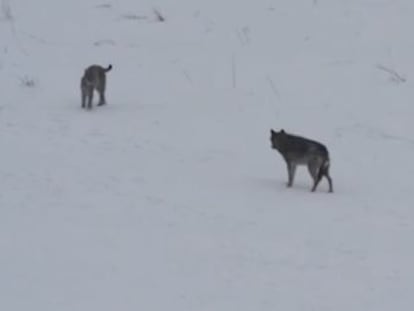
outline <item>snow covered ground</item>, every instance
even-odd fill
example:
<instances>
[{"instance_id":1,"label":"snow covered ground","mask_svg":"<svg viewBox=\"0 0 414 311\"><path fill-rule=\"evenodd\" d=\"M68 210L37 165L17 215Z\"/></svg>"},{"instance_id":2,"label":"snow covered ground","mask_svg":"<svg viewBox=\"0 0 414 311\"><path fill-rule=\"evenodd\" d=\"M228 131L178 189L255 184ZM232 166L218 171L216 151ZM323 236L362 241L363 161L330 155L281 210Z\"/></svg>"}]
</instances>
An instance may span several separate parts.
<instances>
[{"instance_id":1,"label":"snow covered ground","mask_svg":"<svg viewBox=\"0 0 414 311\"><path fill-rule=\"evenodd\" d=\"M253 311L263 310L368 311L411 310L414 306L413 287L414 186L411 179L414 173L413 75L414 71L413 0L259 0L255 1L221 0L198 1L0 0L0 139L1 149L0 182L0 310L17 311L127 310L166 311ZM271 126L325 142L330 150L335 193L329 194L324 180L316 193L310 193L311 181L305 168L299 169L293 189L286 189L287 173L282 157L270 148L269 132ZM107 106L85 111L80 108L79 81L85 67L93 63L115 66L108 75ZM167 20L159 23L154 8Z\"/></svg>"}]
</instances>

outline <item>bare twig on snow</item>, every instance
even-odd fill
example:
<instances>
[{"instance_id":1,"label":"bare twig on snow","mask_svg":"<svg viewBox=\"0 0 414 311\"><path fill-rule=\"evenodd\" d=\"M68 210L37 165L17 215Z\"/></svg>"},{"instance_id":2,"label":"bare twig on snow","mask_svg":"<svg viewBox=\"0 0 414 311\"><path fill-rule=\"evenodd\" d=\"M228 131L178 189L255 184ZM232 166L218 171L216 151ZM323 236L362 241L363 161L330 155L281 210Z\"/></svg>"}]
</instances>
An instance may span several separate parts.
<instances>
[{"instance_id":1,"label":"bare twig on snow","mask_svg":"<svg viewBox=\"0 0 414 311\"><path fill-rule=\"evenodd\" d=\"M378 69L388 73L390 75L390 79L394 82L398 83L402 83L406 82L406 78L397 73L395 70L391 69L380 64L377 64L376 67Z\"/></svg>"}]
</instances>

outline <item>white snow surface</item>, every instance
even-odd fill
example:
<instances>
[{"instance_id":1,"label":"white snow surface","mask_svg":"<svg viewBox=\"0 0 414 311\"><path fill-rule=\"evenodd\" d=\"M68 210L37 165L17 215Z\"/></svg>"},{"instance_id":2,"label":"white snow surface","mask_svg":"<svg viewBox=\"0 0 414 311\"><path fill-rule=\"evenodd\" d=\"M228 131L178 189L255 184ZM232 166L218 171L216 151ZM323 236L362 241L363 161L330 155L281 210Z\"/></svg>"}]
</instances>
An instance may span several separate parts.
<instances>
[{"instance_id":1,"label":"white snow surface","mask_svg":"<svg viewBox=\"0 0 414 311\"><path fill-rule=\"evenodd\" d=\"M0 311L89 311L93 310L198 311L398 311L413 310L414 258L414 175L413 75L414 71L413 0L208 0L146 1L119 0L0 0L0 151ZM322 141L330 151L335 192L329 195L326 180L322 181L316 193L310 193L311 180L305 168L299 168L293 189L286 188L287 174L283 158L270 147L270 127ZM108 74L107 105L89 111L81 110L79 81L85 67L94 63L115 66ZM154 9L166 18L163 23L157 20Z\"/></svg>"}]
</instances>

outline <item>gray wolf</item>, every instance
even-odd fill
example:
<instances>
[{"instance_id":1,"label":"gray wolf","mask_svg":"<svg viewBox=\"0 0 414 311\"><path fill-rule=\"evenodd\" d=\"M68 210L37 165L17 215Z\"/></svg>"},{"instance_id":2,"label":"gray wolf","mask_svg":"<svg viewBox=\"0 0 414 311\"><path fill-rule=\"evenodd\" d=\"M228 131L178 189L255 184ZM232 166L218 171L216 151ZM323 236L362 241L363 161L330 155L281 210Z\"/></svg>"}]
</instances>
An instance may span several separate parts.
<instances>
[{"instance_id":1,"label":"gray wolf","mask_svg":"<svg viewBox=\"0 0 414 311\"><path fill-rule=\"evenodd\" d=\"M81 90L82 104L82 108L86 108L91 109L92 105L94 90L98 91L99 97L99 101L98 106L106 104L105 94L106 84L106 73L112 69L112 65L110 65L106 68L98 65L92 65L85 69L84 74L81 79Z\"/></svg>"},{"instance_id":2,"label":"gray wolf","mask_svg":"<svg viewBox=\"0 0 414 311\"><path fill-rule=\"evenodd\" d=\"M292 187L297 165L307 165L310 174L313 180L313 185L310 191L314 192L323 177L327 178L329 185L329 192L333 192L333 184L332 179L329 174L330 163L328 150L324 145L316 141L299 136L286 133L283 129L278 132L271 129L271 147L279 152L282 156L287 164L288 176L288 180L287 187Z\"/></svg>"}]
</instances>

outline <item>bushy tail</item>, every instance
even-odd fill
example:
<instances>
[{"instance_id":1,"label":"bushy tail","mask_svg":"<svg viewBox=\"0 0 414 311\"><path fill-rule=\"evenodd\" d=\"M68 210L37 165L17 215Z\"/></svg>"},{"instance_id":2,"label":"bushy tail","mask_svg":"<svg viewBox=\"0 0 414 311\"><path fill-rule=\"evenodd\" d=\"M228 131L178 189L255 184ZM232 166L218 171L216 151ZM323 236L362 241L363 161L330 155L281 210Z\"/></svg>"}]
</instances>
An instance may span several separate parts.
<instances>
[{"instance_id":1,"label":"bushy tail","mask_svg":"<svg viewBox=\"0 0 414 311\"><path fill-rule=\"evenodd\" d=\"M112 69L112 65L111 64L103 71L107 72L111 70Z\"/></svg>"}]
</instances>

